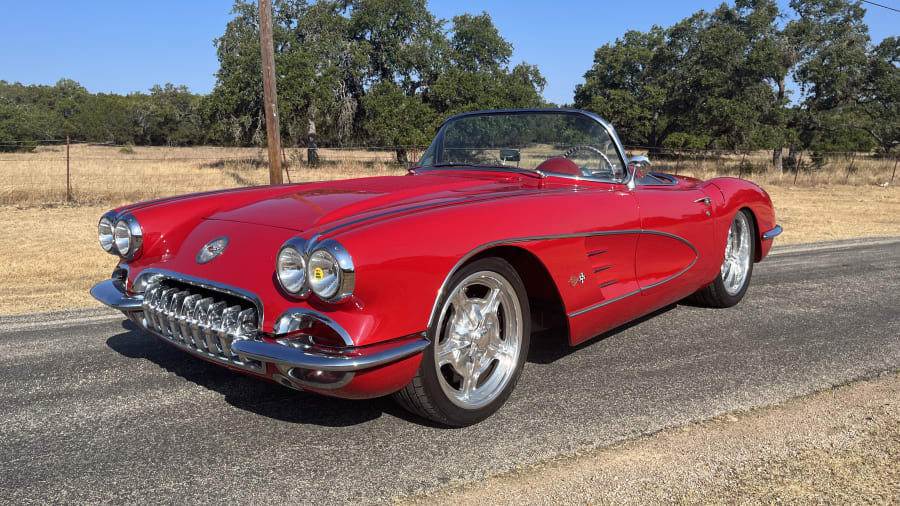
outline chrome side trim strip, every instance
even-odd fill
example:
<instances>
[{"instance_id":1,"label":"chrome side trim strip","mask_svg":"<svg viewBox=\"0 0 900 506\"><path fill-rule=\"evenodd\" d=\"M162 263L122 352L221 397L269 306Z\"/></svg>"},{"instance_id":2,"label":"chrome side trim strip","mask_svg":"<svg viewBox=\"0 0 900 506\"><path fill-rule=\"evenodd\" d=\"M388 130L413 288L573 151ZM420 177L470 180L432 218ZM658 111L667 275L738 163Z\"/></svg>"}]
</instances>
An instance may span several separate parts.
<instances>
[{"instance_id":1,"label":"chrome side trim strip","mask_svg":"<svg viewBox=\"0 0 900 506\"><path fill-rule=\"evenodd\" d=\"M130 296L126 294L124 283L121 279L116 278L103 281L95 285L90 291L91 296L109 307L123 311L133 311L142 309L143 300L143 296Z\"/></svg>"},{"instance_id":2,"label":"chrome side trim strip","mask_svg":"<svg viewBox=\"0 0 900 506\"><path fill-rule=\"evenodd\" d=\"M365 348L356 349L360 354L355 356L318 354L299 348L268 343L264 341L238 341L233 344L232 350L240 356L259 361L271 363L281 367L340 372L351 372L379 366L405 358L422 352L430 343L426 339L417 338L401 344L367 354Z\"/></svg>"},{"instance_id":3,"label":"chrome side trim strip","mask_svg":"<svg viewBox=\"0 0 900 506\"><path fill-rule=\"evenodd\" d=\"M599 285L599 288L603 288L614 285L614 284L618 283L618 280L611 280L609 281L608 281Z\"/></svg>"},{"instance_id":4,"label":"chrome side trim strip","mask_svg":"<svg viewBox=\"0 0 900 506\"><path fill-rule=\"evenodd\" d=\"M489 242L475 248L459 259L447 275L438 291L428 322L428 328L431 328L434 319L434 315L441 298L446 291L450 279L460 266L475 255L481 252L496 246L543 240L550 240L598 236L640 234L658 235L673 238L682 242L691 248L695 254L695 259L689 266L671 277L644 288L645 291L677 278L695 265L699 256L699 252L690 242L678 236L664 232L638 229L630 229L632 230L604 231L581 233L561 234L512 238ZM632 295L640 293L641 289L609 301L577 311L568 315L570 317L576 316Z\"/></svg>"},{"instance_id":5,"label":"chrome side trim strip","mask_svg":"<svg viewBox=\"0 0 900 506\"><path fill-rule=\"evenodd\" d=\"M781 226L777 225L776 224L775 228L764 233L761 238L764 241L772 240L776 237L781 234L783 230Z\"/></svg>"},{"instance_id":6,"label":"chrome side trim strip","mask_svg":"<svg viewBox=\"0 0 900 506\"><path fill-rule=\"evenodd\" d=\"M638 289L620 296L586 308L580 310L567 315L570 318L598 309L607 305L611 304L640 293L642 291Z\"/></svg>"}]
</instances>

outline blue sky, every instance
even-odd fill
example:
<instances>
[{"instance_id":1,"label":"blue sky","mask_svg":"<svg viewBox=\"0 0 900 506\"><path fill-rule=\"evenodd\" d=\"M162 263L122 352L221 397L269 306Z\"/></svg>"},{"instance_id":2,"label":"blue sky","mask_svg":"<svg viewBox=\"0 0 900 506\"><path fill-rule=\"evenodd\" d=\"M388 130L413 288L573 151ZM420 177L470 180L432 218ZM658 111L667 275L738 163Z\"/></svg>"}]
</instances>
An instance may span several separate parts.
<instances>
[{"instance_id":1,"label":"blue sky","mask_svg":"<svg viewBox=\"0 0 900 506\"><path fill-rule=\"evenodd\" d=\"M79 1L8 2L0 19L0 80L30 84L52 84L62 77L73 78L92 92L126 93L146 90L156 83L186 84L193 92L208 93L214 85L214 73L218 67L212 40L223 33L229 17L231 0L159 0L150 2L114 1L80 2ZM547 100L559 103L571 102L574 88L590 65L596 48L619 37L628 29L647 30L654 24L668 26L700 9L712 10L722 2L715 0L676 2L665 0L599 1L541 0L431 0L428 7L438 16L448 19L460 13L488 11L504 37L514 45L513 63L524 61L538 65L548 82L544 95ZM900 14L869 5L866 20L876 43L888 36L900 34ZM900 0L878 0L884 4L900 9Z\"/></svg>"}]
</instances>

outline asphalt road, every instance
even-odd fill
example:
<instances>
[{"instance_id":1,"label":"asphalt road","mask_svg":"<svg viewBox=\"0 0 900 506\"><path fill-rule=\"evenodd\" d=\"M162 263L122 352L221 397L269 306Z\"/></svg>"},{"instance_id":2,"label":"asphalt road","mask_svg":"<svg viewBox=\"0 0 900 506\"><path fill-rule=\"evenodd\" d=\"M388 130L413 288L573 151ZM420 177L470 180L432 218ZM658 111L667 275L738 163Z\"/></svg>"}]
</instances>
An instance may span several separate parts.
<instances>
[{"instance_id":1,"label":"asphalt road","mask_svg":"<svg viewBox=\"0 0 900 506\"><path fill-rule=\"evenodd\" d=\"M748 297L734 309L716 310L677 305L574 349L567 348L559 335L546 334L535 344L517 390L499 413L477 426L454 430L435 427L406 414L389 400L341 401L297 392L251 379L196 359L144 333L115 313L104 309L0 318L0 502L20 503L75 502L237 502L370 503L480 477L547 458L778 401L900 368L900 238L785 247L756 267Z\"/></svg>"}]
</instances>

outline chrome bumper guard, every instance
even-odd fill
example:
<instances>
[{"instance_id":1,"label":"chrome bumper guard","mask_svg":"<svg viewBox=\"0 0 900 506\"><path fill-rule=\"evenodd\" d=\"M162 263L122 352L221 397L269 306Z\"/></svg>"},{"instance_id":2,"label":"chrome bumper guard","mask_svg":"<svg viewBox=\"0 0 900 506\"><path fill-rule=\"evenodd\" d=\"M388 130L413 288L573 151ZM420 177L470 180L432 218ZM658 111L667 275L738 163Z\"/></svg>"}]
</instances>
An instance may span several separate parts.
<instances>
[{"instance_id":1,"label":"chrome bumper guard","mask_svg":"<svg viewBox=\"0 0 900 506\"><path fill-rule=\"evenodd\" d=\"M204 289L195 289L190 284L176 278L167 278L149 285L144 294L128 294L121 279L112 279L101 282L92 288L91 295L102 303L119 310L153 334L195 355L220 361L227 365L262 374L266 371L264 363L272 363L283 373L302 385L310 385L304 381L296 381L303 375L294 373L294 369L305 371L326 371L332 373L350 373L387 364L421 353L430 343L419 334L363 347L348 346L337 348L325 348L307 345L297 347L267 342L262 339L264 334L258 330L258 310L251 301L236 300L232 294L217 294L210 290L211 283L204 283ZM316 320L327 324L338 335L347 336L346 332L333 321L320 315ZM298 319L294 310L288 312L278 320ZM278 339L289 335L279 332L269 337ZM304 315L314 315L313 311L303 310ZM340 387L343 381L330 387ZM346 374L346 382L353 374Z\"/></svg>"}]
</instances>

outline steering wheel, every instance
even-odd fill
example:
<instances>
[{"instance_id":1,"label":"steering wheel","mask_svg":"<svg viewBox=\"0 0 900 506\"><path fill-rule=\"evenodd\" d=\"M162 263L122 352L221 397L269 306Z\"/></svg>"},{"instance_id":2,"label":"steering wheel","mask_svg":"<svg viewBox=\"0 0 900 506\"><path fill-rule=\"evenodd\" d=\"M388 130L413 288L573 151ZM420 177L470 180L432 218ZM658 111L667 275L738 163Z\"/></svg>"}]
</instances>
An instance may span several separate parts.
<instances>
[{"instance_id":1,"label":"steering wheel","mask_svg":"<svg viewBox=\"0 0 900 506\"><path fill-rule=\"evenodd\" d=\"M593 146L587 145L575 145L566 150L563 155L565 158L569 158L576 153L584 150L593 152L599 155L603 161L607 166L606 168L602 168L595 172L609 172L609 179L613 179L615 175L615 168L605 153L601 150ZM586 176L595 176L596 174L588 169L582 169Z\"/></svg>"}]
</instances>

